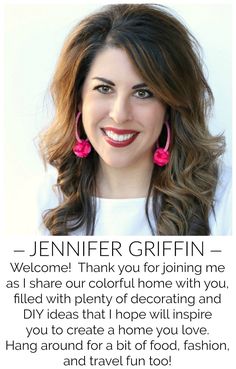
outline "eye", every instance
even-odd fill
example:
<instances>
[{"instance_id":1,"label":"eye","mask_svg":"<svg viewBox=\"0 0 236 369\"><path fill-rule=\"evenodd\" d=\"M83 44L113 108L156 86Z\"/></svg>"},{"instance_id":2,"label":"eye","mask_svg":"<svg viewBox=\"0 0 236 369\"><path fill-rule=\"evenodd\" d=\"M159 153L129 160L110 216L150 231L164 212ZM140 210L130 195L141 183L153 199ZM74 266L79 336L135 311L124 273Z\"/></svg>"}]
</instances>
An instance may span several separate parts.
<instances>
[{"instance_id":1,"label":"eye","mask_svg":"<svg viewBox=\"0 0 236 369\"><path fill-rule=\"evenodd\" d=\"M110 86L106 85L99 85L95 87L94 90L96 90L103 94L110 94L108 93L112 92L112 88Z\"/></svg>"},{"instance_id":2,"label":"eye","mask_svg":"<svg viewBox=\"0 0 236 369\"><path fill-rule=\"evenodd\" d=\"M153 97L153 93L150 91L146 89L139 89L141 90L137 90L134 94L134 96L135 96L141 99L145 99L148 98Z\"/></svg>"}]
</instances>

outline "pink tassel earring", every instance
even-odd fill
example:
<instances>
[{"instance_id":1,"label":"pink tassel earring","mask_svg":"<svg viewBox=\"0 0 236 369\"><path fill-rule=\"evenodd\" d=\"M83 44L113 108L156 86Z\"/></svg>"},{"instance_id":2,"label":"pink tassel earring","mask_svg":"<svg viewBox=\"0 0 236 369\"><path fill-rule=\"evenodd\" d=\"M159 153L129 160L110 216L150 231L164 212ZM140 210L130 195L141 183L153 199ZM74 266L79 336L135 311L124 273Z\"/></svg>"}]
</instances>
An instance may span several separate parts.
<instances>
[{"instance_id":1,"label":"pink tassel earring","mask_svg":"<svg viewBox=\"0 0 236 369\"><path fill-rule=\"evenodd\" d=\"M170 154L168 150L170 143L170 127L168 122L166 121L165 120L165 124L167 131L167 137L166 144L164 148L157 148L155 152L154 151L153 161L155 164L161 167L165 165L169 162L170 156Z\"/></svg>"},{"instance_id":2,"label":"pink tassel earring","mask_svg":"<svg viewBox=\"0 0 236 369\"><path fill-rule=\"evenodd\" d=\"M76 139L77 141L73 147L73 151L76 156L82 158L84 158L88 156L91 151L91 145L88 139L81 139L79 136L79 121L81 114L79 111L76 117L75 128L75 133Z\"/></svg>"}]
</instances>

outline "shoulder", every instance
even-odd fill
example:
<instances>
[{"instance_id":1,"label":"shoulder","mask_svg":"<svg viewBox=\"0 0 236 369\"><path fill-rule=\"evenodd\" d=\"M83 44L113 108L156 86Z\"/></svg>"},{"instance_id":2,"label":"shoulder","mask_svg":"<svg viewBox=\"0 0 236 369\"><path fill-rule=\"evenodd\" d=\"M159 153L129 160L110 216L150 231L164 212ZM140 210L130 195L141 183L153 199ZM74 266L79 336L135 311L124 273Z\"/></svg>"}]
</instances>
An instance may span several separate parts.
<instances>
[{"instance_id":1,"label":"shoulder","mask_svg":"<svg viewBox=\"0 0 236 369\"><path fill-rule=\"evenodd\" d=\"M231 222L232 214L232 172L231 168L221 163L220 167L219 178L216 190L215 196L215 200L214 213L211 213L209 221L210 222L211 234L216 236L225 235L232 235L232 226Z\"/></svg>"}]
</instances>

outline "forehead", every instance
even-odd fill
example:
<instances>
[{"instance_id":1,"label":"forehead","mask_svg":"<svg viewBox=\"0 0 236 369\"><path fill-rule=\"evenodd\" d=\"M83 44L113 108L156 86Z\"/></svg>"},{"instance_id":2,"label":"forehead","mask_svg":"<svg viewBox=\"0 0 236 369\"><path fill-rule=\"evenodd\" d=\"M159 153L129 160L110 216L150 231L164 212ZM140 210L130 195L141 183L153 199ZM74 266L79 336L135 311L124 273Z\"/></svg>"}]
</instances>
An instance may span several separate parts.
<instances>
[{"instance_id":1,"label":"forehead","mask_svg":"<svg viewBox=\"0 0 236 369\"><path fill-rule=\"evenodd\" d=\"M132 61L128 55L126 51L120 48L111 47L107 47L99 52L96 56L92 63L91 67L87 76L85 80L89 80L95 77L104 77L112 80L119 81L130 81L131 83L135 82L139 82L143 80L143 79L135 67Z\"/></svg>"}]
</instances>

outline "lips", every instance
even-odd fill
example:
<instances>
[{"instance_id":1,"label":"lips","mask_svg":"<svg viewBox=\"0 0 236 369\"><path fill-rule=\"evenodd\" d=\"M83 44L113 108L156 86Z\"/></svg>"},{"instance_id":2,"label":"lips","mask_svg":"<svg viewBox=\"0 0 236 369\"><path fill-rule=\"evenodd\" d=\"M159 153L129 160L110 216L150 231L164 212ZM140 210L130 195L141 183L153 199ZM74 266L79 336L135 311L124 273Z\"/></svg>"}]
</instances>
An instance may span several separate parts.
<instances>
[{"instance_id":1,"label":"lips","mask_svg":"<svg viewBox=\"0 0 236 369\"><path fill-rule=\"evenodd\" d=\"M124 147L130 145L137 137L139 133L138 131L130 130L123 130L112 127L104 127L106 128L102 128L106 142L115 147Z\"/></svg>"}]
</instances>

